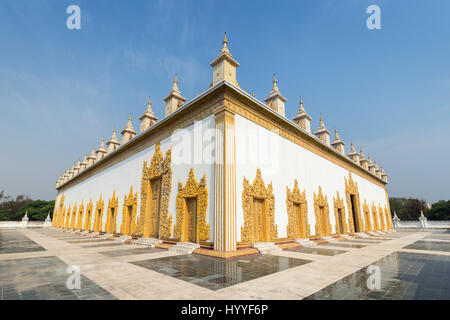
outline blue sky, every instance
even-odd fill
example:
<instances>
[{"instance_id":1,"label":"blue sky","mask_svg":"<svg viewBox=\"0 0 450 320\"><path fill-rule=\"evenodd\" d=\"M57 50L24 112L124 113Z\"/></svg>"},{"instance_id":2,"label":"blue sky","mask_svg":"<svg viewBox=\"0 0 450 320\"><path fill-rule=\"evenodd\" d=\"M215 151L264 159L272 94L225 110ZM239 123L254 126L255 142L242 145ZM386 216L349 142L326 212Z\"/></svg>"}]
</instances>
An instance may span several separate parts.
<instances>
[{"instance_id":1,"label":"blue sky","mask_svg":"<svg viewBox=\"0 0 450 320\"><path fill-rule=\"evenodd\" d=\"M100 143L102 137L109 139L115 126L119 131L124 128L131 112L134 126L138 128L137 118L145 111L148 96L152 97L154 112L161 119L164 112L163 98L170 90L174 74L178 73L180 91L188 99L207 89L212 79L210 63L219 52L224 30L226 30L232 55L240 64L237 75L240 86L262 100L268 95L276 71L280 90L287 99L286 112L289 118L294 117L298 109L299 96L303 97L305 109L313 117L312 128L317 129L320 113L324 116L325 124L330 131L337 127L348 151L350 139L383 166L389 177L389 196L421 197L430 202L450 198L449 184L450 90L450 1L379 0L303 1L242 1L164 0L158 1L126 0L1 0L0 6L0 124L2 131L0 166L0 189L13 196L24 193L35 199L54 199L56 179L80 157ZM66 9L71 3L81 7L81 30L68 30L66 26ZM366 26L366 9L371 3L381 7L381 30L369 30Z\"/></svg>"}]
</instances>

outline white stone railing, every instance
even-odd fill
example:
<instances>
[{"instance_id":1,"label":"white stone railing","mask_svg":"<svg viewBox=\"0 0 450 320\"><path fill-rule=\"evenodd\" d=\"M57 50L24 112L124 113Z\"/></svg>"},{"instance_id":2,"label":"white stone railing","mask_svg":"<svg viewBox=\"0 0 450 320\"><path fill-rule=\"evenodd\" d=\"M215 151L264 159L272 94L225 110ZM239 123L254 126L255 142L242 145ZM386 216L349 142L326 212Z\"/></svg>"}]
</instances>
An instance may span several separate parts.
<instances>
[{"instance_id":1,"label":"white stone railing","mask_svg":"<svg viewBox=\"0 0 450 320\"><path fill-rule=\"evenodd\" d=\"M401 221L398 217L394 211L394 216L392 220L395 229L440 229L450 229L450 220L444 220L428 221L424 215L422 211L417 221Z\"/></svg>"},{"instance_id":2,"label":"white stone railing","mask_svg":"<svg viewBox=\"0 0 450 320\"><path fill-rule=\"evenodd\" d=\"M34 228L51 227L52 222L49 215L47 217L44 221L29 221L29 219L26 212L24 218L23 216L22 221L0 221L0 229L3 228Z\"/></svg>"}]
</instances>

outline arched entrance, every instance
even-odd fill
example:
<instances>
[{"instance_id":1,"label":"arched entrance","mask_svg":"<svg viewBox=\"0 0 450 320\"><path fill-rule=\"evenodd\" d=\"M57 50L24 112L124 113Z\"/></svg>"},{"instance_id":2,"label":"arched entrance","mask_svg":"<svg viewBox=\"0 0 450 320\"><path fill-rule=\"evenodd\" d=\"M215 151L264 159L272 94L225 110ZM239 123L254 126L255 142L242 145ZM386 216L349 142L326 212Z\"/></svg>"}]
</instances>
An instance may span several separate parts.
<instances>
[{"instance_id":1,"label":"arched entrance","mask_svg":"<svg viewBox=\"0 0 450 320\"><path fill-rule=\"evenodd\" d=\"M339 197L339 192L338 190L336 198L333 197L334 206L334 210L336 225L335 224L336 233L339 234L346 234L348 231L345 214L345 207L343 199Z\"/></svg>"},{"instance_id":2,"label":"arched entrance","mask_svg":"<svg viewBox=\"0 0 450 320\"><path fill-rule=\"evenodd\" d=\"M123 207L122 216L122 222L120 232L123 235L134 235L136 232L136 228L137 224L136 223L137 201L137 192L133 195L133 189L131 185L129 194L125 196Z\"/></svg>"},{"instance_id":3,"label":"arched entrance","mask_svg":"<svg viewBox=\"0 0 450 320\"><path fill-rule=\"evenodd\" d=\"M244 178L243 184L244 188L242 195L242 202L244 213L244 225L241 229L241 237L243 242L248 242L253 243L270 241L276 239L278 234L274 216L274 198L272 184L271 182L266 189L260 169L257 169L256 177L251 186L248 180Z\"/></svg>"},{"instance_id":4,"label":"arched entrance","mask_svg":"<svg viewBox=\"0 0 450 320\"><path fill-rule=\"evenodd\" d=\"M193 242L197 243L208 240L210 238L209 231L209 223L206 222L206 218L208 202L208 191L206 187L206 175L203 176L199 184L195 178L193 168L190 168L189 177L184 187L181 181L178 185L178 192L176 200L177 218L174 233L175 238L176 238L183 242Z\"/></svg>"},{"instance_id":5,"label":"arched entrance","mask_svg":"<svg viewBox=\"0 0 450 320\"><path fill-rule=\"evenodd\" d=\"M305 190L301 194L298 186L298 182L295 178L294 183L294 188L290 191L289 187L286 187L287 196L286 199L286 204L288 216L287 234L289 238L294 239L302 238L306 238L310 236L310 226L308 223L307 208L307 204Z\"/></svg>"},{"instance_id":6,"label":"arched entrance","mask_svg":"<svg viewBox=\"0 0 450 320\"><path fill-rule=\"evenodd\" d=\"M112 234L116 232L117 228L117 221L116 223L118 212L118 198L115 193L114 189L112 199L109 199L107 211L107 219L105 227L105 232L109 234Z\"/></svg>"},{"instance_id":7,"label":"arched entrance","mask_svg":"<svg viewBox=\"0 0 450 320\"><path fill-rule=\"evenodd\" d=\"M94 224L93 228L94 232L101 232L102 230L103 220L104 204L104 200L102 199L102 195L100 195L100 197L96 204L95 210L94 213L95 214L94 219Z\"/></svg>"},{"instance_id":8,"label":"arched entrance","mask_svg":"<svg viewBox=\"0 0 450 320\"><path fill-rule=\"evenodd\" d=\"M90 231L91 229L92 211L93 207L92 198L90 198L89 202L86 208L85 219L84 226L84 230L86 231Z\"/></svg>"},{"instance_id":9,"label":"arched entrance","mask_svg":"<svg viewBox=\"0 0 450 320\"><path fill-rule=\"evenodd\" d=\"M317 195L314 192L314 208L315 212L316 222L315 226L316 236L320 237L329 236L331 233L331 225L329 221L329 207L328 203L327 196L324 197L322 191L321 186L319 186L319 191Z\"/></svg>"},{"instance_id":10,"label":"arched entrance","mask_svg":"<svg viewBox=\"0 0 450 320\"><path fill-rule=\"evenodd\" d=\"M80 206L78 210L78 215L77 219L76 228L77 230L81 230L82 229L82 225L84 212L84 205L83 201L82 201Z\"/></svg>"},{"instance_id":11,"label":"arched entrance","mask_svg":"<svg viewBox=\"0 0 450 320\"><path fill-rule=\"evenodd\" d=\"M347 206L349 213L348 222L349 220L349 228L351 232L364 232L363 222L361 214L361 208L358 187L357 183L353 181L352 176L350 171L348 182L345 177L345 186Z\"/></svg>"},{"instance_id":12,"label":"arched entrance","mask_svg":"<svg viewBox=\"0 0 450 320\"><path fill-rule=\"evenodd\" d=\"M381 229L380 226L378 215L377 209L374 202L373 202L371 207L373 223L373 230L376 231Z\"/></svg>"},{"instance_id":13,"label":"arched entrance","mask_svg":"<svg viewBox=\"0 0 450 320\"><path fill-rule=\"evenodd\" d=\"M372 225L371 221L369 205L367 203L365 199L364 198L363 209L364 218L366 223L365 224L365 231L372 231Z\"/></svg>"},{"instance_id":14,"label":"arched entrance","mask_svg":"<svg viewBox=\"0 0 450 320\"><path fill-rule=\"evenodd\" d=\"M136 234L141 235L145 238L153 237L151 238L169 239L172 233L172 217L168 212L172 181L171 156L171 149L167 150L164 158L163 154L160 149L160 142L155 145L155 151L152 157L150 166L147 165L147 161L144 161L143 168L143 174L141 184L141 207L136 229Z\"/></svg>"}]
</instances>

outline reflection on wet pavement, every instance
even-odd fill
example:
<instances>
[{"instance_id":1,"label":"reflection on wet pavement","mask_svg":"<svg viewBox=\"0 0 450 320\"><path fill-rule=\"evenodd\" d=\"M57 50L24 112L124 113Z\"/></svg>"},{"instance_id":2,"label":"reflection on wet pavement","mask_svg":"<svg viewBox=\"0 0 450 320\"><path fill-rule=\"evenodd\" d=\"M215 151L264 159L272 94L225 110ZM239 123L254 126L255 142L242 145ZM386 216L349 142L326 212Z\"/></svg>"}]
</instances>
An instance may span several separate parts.
<instances>
[{"instance_id":1,"label":"reflection on wet pavement","mask_svg":"<svg viewBox=\"0 0 450 320\"><path fill-rule=\"evenodd\" d=\"M292 251L304 253L321 255L332 256L340 254L347 252L342 250L332 249L319 248L311 247L296 247L287 249L288 251Z\"/></svg>"},{"instance_id":2,"label":"reflection on wet pavement","mask_svg":"<svg viewBox=\"0 0 450 320\"><path fill-rule=\"evenodd\" d=\"M439 251L450 252L450 246L448 242L443 242L423 241L419 240L405 247L404 249L428 250L431 251Z\"/></svg>"},{"instance_id":3,"label":"reflection on wet pavement","mask_svg":"<svg viewBox=\"0 0 450 320\"><path fill-rule=\"evenodd\" d=\"M442 299L446 300L450 299L450 256L423 254L400 252L395 252L372 264L378 266L380 271L380 289L374 288L370 277L376 276L375 273L368 273L368 268L363 268L356 272L332 284L308 297L307 299L334 299L357 300L390 299L414 300L429 299Z\"/></svg>"},{"instance_id":4,"label":"reflection on wet pavement","mask_svg":"<svg viewBox=\"0 0 450 320\"><path fill-rule=\"evenodd\" d=\"M189 255L181 255L141 261L131 262L136 265L142 267L204 287L211 290L216 290L231 286L239 283L251 280L311 262L310 260L299 259L270 255L256 255L227 260L191 254Z\"/></svg>"},{"instance_id":5,"label":"reflection on wet pavement","mask_svg":"<svg viewBox=\"0 0 450 320\"><path fill-rule=\"evenodd\" d=\"M35 252L38 251L45 251L45 249L24 235L20 231L14 230L10 230L0 229L0 254L13 253Z\"/></svg>"}]
</instances>

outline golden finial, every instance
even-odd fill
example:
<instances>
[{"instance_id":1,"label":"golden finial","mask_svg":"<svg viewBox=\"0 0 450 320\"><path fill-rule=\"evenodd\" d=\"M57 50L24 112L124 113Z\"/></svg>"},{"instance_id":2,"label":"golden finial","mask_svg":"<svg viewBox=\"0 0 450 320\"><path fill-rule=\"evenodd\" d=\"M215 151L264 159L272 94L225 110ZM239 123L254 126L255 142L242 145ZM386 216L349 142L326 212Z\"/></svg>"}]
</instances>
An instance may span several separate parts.
<instances>
[{"instance_id":1,"label":"golden finial","mask_svg":"<svg viewBox=\"0 0 450 320\"><path fill-rule=\"evenodd\" d=\"M224 35L223 44L227 44L228 43L226 35L226 31L225 30Z\"/></svg>"},{"instance_id":2,"label":"golden finial","mask_svg":"<svg viewBox=\"0 0 450 320\"><path fill-rule=\"evenodd\" d=\"M177 74L178 73L175 74L174 83L177 84L178 83Z\"/></svg>"},{"instance_id":3,"label":"golden finial","mask_svg":"<svg viewBox=\"0 0 450 320\"><path fill-rule=\"evenodd\" d=\"M151 105L152 104L151 100L151 96L150 98L149 96L148 105Z\"/></svg>"},{"instance_id":4,"label":"golden finial","mask_svg":"<svg viewBox=\"0 0 450 320\"><path fill-rule=\"evenodd\" d=\"M252 97L255 97L254 90L252 90Z\"/></svg>"},{"instance_id":5,"label":"golden finial","mask_svg":"<svg viewBox=\"0 0 450 320\"><path fill-rule=\"evenodd\" d=\"M276 84L277 83L276 74L274 73L273 83Z\"/></svg>"},{"instance_id":6,"label":"golden finial","mask_svg":"<svg viewBox=\"0 0 450 320\"><path fill-rule=\"evenodd\" d=\"M320 116L320 122L323 122L323 118L321 113Z\"/></svg>"},{"instance_id":7,"label":"golden finial","mask_svg":"<svg viewBox=\"0 0 450 320\"><path fill-rule=\"evenodd\" d=\"M114 128L113 133L116 134L116 128Z\"/></svg>"}]
</instances>

